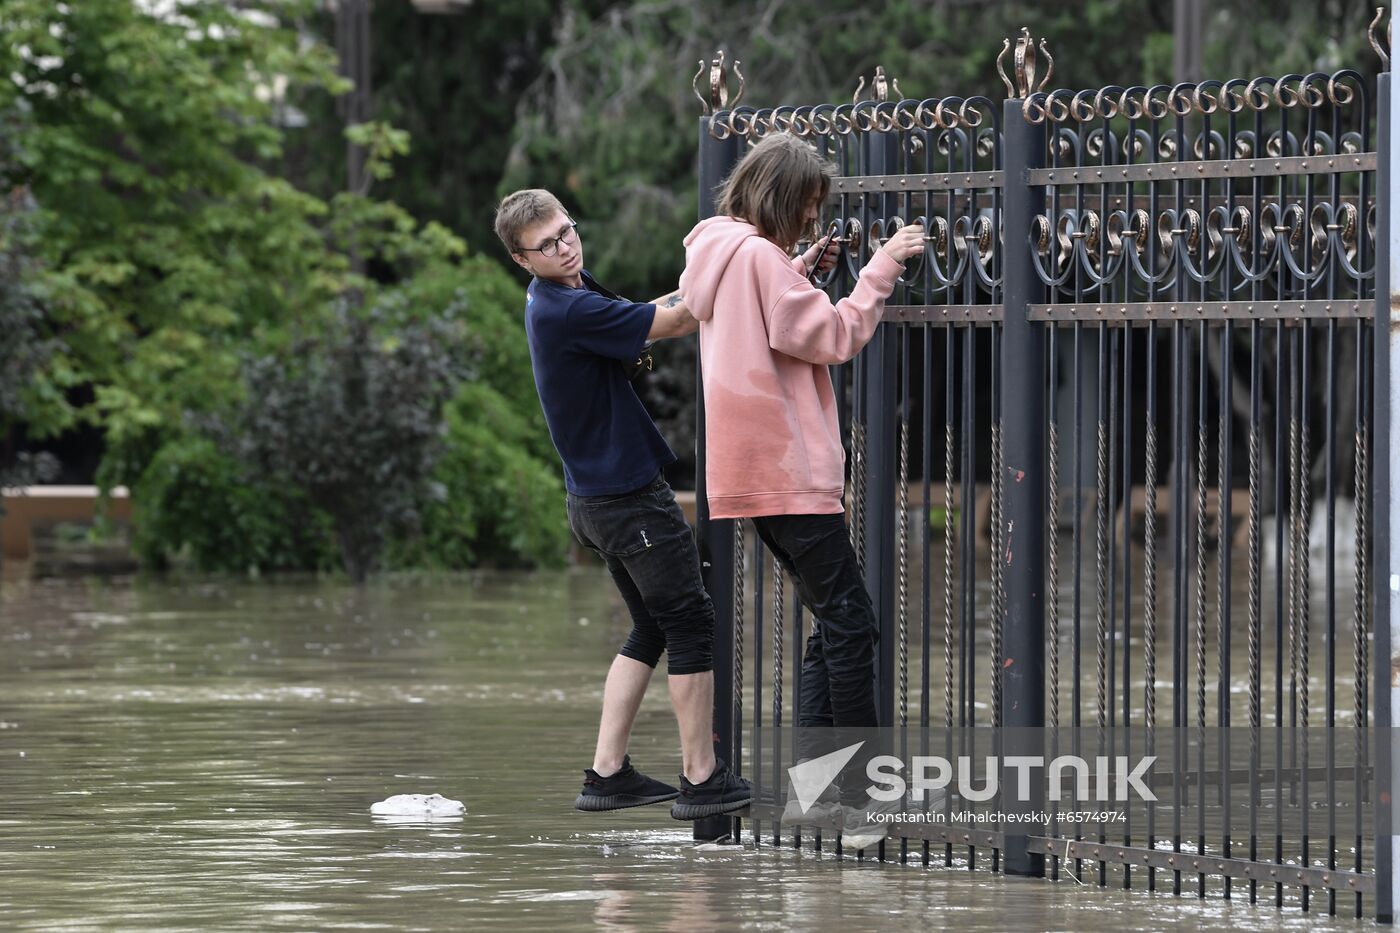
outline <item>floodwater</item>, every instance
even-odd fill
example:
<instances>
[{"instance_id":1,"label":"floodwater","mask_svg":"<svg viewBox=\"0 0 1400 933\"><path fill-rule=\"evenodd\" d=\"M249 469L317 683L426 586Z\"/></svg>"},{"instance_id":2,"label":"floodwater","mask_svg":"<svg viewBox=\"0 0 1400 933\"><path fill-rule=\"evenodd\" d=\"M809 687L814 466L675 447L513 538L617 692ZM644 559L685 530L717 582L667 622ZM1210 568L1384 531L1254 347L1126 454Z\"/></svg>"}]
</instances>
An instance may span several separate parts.
<instances>
[{"instance_id":1,"label":"floodwater","mask_svg":"<svg viewBox=\"0 0 1400 933\"><path fill-rule=\"evenodd\" d=\"M663 806L592 816L571 809L583 768L590 763L604 671L628 624L604 570L593 565L566 572L379 581L362 590L332 582L5 581L0 593L0 925L6 930L663 930L918 929L1083 931L1361 929L1372 922L1301 913L1293 897L1285 910L1233 901L999 876L988 871L882 863L763 846L696 847ZM656 683L642 709L631 749L637 765L666 780L680 767L664 685ZM434 792L465 801L465 816L423 824L371 818L369 805L392 794Z\"/></svg>"}]
</instances>

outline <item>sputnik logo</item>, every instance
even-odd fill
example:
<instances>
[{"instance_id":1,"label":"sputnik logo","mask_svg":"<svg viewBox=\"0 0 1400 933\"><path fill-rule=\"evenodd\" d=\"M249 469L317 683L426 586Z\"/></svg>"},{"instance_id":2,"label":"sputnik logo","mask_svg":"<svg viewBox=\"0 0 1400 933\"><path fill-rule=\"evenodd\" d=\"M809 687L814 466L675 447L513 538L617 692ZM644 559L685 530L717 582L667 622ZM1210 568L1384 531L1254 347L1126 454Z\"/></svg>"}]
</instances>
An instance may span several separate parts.
<instances>
[{"instance_id":1,"label":"sputnik logo","mask_svg":"<svg viewBox=\"0 0 1400 933\"><path fill-rule=\"evenodd\" d=\"M804 816L865 743L862 741L792 767L788 769L790 782Z\"/></svg>"}]
</instances>

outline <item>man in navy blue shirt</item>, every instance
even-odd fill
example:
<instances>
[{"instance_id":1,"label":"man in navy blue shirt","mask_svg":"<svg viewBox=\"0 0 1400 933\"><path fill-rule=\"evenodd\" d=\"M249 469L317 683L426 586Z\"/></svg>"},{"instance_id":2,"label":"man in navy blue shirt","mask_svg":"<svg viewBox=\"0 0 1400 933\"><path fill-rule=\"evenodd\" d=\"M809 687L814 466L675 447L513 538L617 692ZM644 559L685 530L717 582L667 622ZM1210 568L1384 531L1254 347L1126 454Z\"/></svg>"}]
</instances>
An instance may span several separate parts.
<instances>
[{"instance_id":1,"label":"man in navy blue shirt","mask_svg":"<svg viewBox=\"0 0 1400 933\"><path fill-rule=\"evenodd\" d=\"M661 469L676 459L638 398L628 375L652 340L686 336L698 328L677 291L645 303L630 302L601 287L583 268L583 246L575 224L552 193L530 188L507 196L497 208L495 230L515 261L533 276L527 291L525 322L537 390L554 445L564 463L569 524L580 541L603 558L632 616L633 628L609 670L594 761L574 806L580 810L603 811L673 800L672 816L690 821L737 810L750 803L751 787L713 755L713 607L702 585L695 542ZM667 654L670 695L680 730L683 763L679 790L633 769L627 751L631 728L652 673L663 651Z\"/></svg>"}]
</instances>

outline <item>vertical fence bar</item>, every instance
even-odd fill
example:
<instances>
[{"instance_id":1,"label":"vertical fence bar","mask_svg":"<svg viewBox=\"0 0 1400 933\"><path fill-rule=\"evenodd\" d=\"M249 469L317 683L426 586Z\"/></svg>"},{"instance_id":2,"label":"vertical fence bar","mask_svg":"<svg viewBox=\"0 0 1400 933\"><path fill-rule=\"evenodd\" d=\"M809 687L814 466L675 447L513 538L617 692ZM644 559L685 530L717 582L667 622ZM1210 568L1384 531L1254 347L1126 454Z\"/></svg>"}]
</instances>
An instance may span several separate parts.
<instances>
[{"instance_id":1,"label":"vertical fence bar","mask_svg":"<svg viewBox=\"0 0 1400 933\"><path fill-rule=\"evenodd\" d=\"M1259 321L1250 324L1250 417L1248 427L1248 617L1248 665L1250 748L1249 775L1250 792L1249 833L1249 860L1259 861L1259 828L1258 797L1260 761L1261 680L1261 592L1260 541L1261 406L1262 336ZM1257 903L1258 884L1251 878L1250 889L1250 904ZM1281 808L1281 795L1276 793L1275 808Z\"/></svg>"},{"instance_id":2,"label":"vertical fence bar","mask_svg":"<svg viewBox=\"0 0 1400 933\"><path fill-rule=\"evenodd\" d=\"M733 665L736 649L733 625L735 547L733 521L710 519L707 499L705 429L703 374L697 345L696 358L697 385L696 390L696 485L697 532L703 579L715 610L714 673L714 715L715 755L732 761L736 737L732 729L734 680ZM710 135L710 118L700 117L698 128L699 218L714 216L715 190L742 154L743 139L736 136L721 140ZM728 817L720 816L694 822L693 837L696 841L717 839L730 834L732 821Z\"/></svg>"},{"instance_id":3,"label":"vertical fence bar","mask_svg":"<svg viewBox=\"0 0 1400 933\"><path fill-rule=\"evenodd\" d=\"M1112 378L1107 364L1108 344L1112 338L1106 324L1099 323L1096 344L1098 357L1096 369L1095 482L1096 674L1096 718L1097 728L1096 757L1109 753L1105 743L1112 705L1110 697L1111 681L1110 665L1114 654L1110 645L1111 588L1111 551L1109 510L1112 493L1110 484L1111 462L1109 434L1111 415L1109 409ZM1099 886L1107 884L1107 861L1099 860ZM1098 842L1101 846L1106 842L1105 824L1099 820Z\"/></svg>"},{"instance_id":4,"label":"vertical fence bar","mask_svg":"<svg viewBox=\"0 0 1400 933\"><path fill-rule=\"evenodd\" d=\"M1200 326L1197 379L1198 385L1194 409L1196 413L1197 431L1195 441L1195 484L1193 554L1195 562L1194 583L1195 683L1196 687L1197 768L1196 787L1197 809L1197 829L1196 852L1203 855L1207 852L1206 821L1207 753L1206 746L1207 709L1206 696L1206 596L1208 585L1206 568L1207 482L1208 475L1207 454L1208 373L1209 367L1207 358L1208 326L1203 322ZM1206 874L1198 871L1198 897L1204 898L1206 894Z\"/></svg>"},{"instance_id":5,"label":"vertical fence bar","mask_svg":"<svg viewBox=\"0 0 1400 933\"><path fill-rule=\"evenodd\" d=\"M762 735L763 683L764 654L763 647L764 619L763 610L765 598L764 572L766 549L758 535L756 525L753 546L754 562L753 571L754 583L753 606L753 740L749 772L756 781L761 780L764 765ZM755 847L761 844L761 828L759 820L753 819L751 825Z\"/></svg>"},{"instance_id":6,"label":"vertical fence bar","mask_svg":"<svg viewBox=\"0 0 1400 933\"><path fill-rule=\"evenodd\" d=\"M1004 408L1004 458L1012 481L1006 485L1004 518L1008 541L1007 554L993 554L993 560L1006 560L1008 569L1003 640L1005 658L1003 695L1005 728L1018 731L1044 728L1045 520L1046 424L1038 405L1012 404ZM1004 242L1010 244L1004 264L1003 393L1042 392L1047 378L1043 326L1029 321L1029 305L1044 300L1044 289L1031 264L1028 241L1033 219L1044 210L1044 191L1029 185L1025 173L1040 164L1045 147L1045 128L1026 121L1019 99L1004 104ZM1028 851L1026 835L1006 833L1005 870L1014 875L1043 875L1044 856ZM1044 810L1043 785L1037 780L1032 782L1033 800L1011 802L1017 812ZM1007 747L1006 753L1043 754L1043 748Z\"/></svg>"},{"instance_id":7,"label":"vertical fence bar","mask_svg":"<svg viewBox=\"0 0 1400 933\"><path fill-rule=\"evenodd\" d=\"M772 562L773 596L772 623L772 713L774 736L771 771L775 805L781 799L778 793L783 772L784 726L783 709L784 678L783 665L785 644L784 640L786 620L784 609L784 570L775 556ZM774 847L781 844L781 821L775 820L772 826L772 838Z\"/></svg>"},{"instance_id":8,"label":"vertical fence bar","mask_svg":"<svg viewBox=\"0 0 1400 933\"><path fill-rule=\"evenodd\" d=\"M801 599L794 586L792 603L791 646L792 712L793 736L790 750L790 754L795 764L798 759L797 735L801 724L800 714L802 690L802 661L804 653L804 613ZM801 849L801 826L794 827L793 838L794 849ZM814 835L814 847L820 847L820 830L815 830Z\"/></svg>"},{"instance_id":9,"label":"vertical fence bar","mask_svg":"<svg viewBox=\"0 0 1400 933\"><path fill-rule=\"evenodd\" d=\"M1123 577L1122 640L1122 714L1123 745L1122 753L1132 759L1132 678L1131 657L1132 635L1132 515L1133 488L1132 479L1133 453L1132 413L1133 390L1133 330L1126 326L1123 330L1122 435L1122 500L1120 505L1122 520L1122 573ZM1132 845L1132 809L1126 811L1123 829L1123 845ZM1132 868L1125 865L1123 875L1124 889L1132 888Z\"/></svg>"},{"instance_id":10,"label":"vertical fence bar","mask_svg":"<svg viewBox=\"0 0 1400 933\"><path fill-rule=\"evenodd\" d=\"M1144 699L1145 754L1155 755L1157 703L1156 696L1157 662L1157 505L1158 483L1157 443L1158 435L1158 342L1156 321L1148 323L1146 346L1146 410L1144 448L1144 481L1145 493L1144 516L1143 601ZM1148 801L1146 816L1146 844L1149 849L1156 849L1156 801ZM1156 866L1148 868L1148 892L1156 891Z\"/></svg>"},{"instance_id":11,"label":"vertical fence bar","mask_svg":"<svg viewBox=\"0 0 1400 933\"><path fill-rule=\"evenodd\" d=\"M876 704L880 726L888 728L894 724L896 672L895 667L895 537L896 413L898 354L898 326L892 323L879 325L873 338L861 352L859 369L865 406L866 496L863 524L865 547L864 579L877 615L880 633L876 670ZM898 133L870 133L866 142L869 148L864 169L870 174L897 173L900 147ZM886 195L878 199L878 217L883 221L897 214L896 195Z\"/></svg>"},{"instance_id":12,"label":"vertical fence bar","mask_svg":"<svg viewBox=\"0 0 1400 933\"><path fill-rule=\"evenodd\" d=\"M923 352L922 397L922 480L923 504L917 513L920 517L923 561L922 576L920 715L921 737L920 754L926 756L930 754L929 742L931 722L931 665L932 609L931 576L932 564L931 537L933 422L932 412L933 360L933 326L922 327ZM922 846L922 860L924 867L930 864L930 844L926 839ZM945 679L951 676L951 670L945 668L944 675ZM951 516L945 513L945 523L951 521Z\"/></svg>"},{"instance_id":13,"label":"vertical fence bar","mask_svg":"<svg viewBox=\"0 0 1400 933\"><path fill-rule=\"evenodd\" d=\"M1377 407L1381 408L1374 420L1376 463L1384 465L1375 471L1373 501L1384 504L1385 514L1372 516L1375 530L1374 595L1375 642L1373 656L1375 690L1375 723L1378 740L1375 744L1377 920L1393 923L1395 898L1400 880L1394 873L1393 852L1396 840L1391 823L1395 747L1391 731L1395 716L1391 683L1391 652L1397 621L1391 587L1400 574L1400 557L1392 547L1394 526L1400 522L1400 505L1390 495L1400 484L1400 466L1391 455L1396 416L1400 416L1400 389L1390 360L1400 351L1400 219L1395 208L1400 195L1400 176L1391 165L1394 126L1400 118L1400 101L1393 96L1391 72L1379 75L1377 200L1379 212L1378 229L1376 335L1374 352ZM1400 0L1392 0L1392 16L1400 6Z\"/></svg>"},{"instance_id":14,"label":"vertical fence bar","mask_svg":"<svg viewBox=\"0 0 1400 933\"><path fill-rule=\"evenodd\" d=\"M1285 810L1284 783L1284 761L1285 729L1287 725L1284 702L1285 619L1288 614L1285 583L1288 579L1285 547L1286 501L1289 495L1285 486L1287 474L1284 451L1291 450L1288 413L1285 403L1285 373L1288 363L1283 323L1279 321L1275 326L1276 362L1274 380L1275 429L1274 434L1274 590L1275 616L1274 712L1275 726L1274 756L1275 778L1274 863L1284 865L1283 815ZM1280 883L1275 886L1275 907L1283 907L1284 886ZM1256 185L1256 203L1260 186Z\"/></svg>"},{"instance_id":15,"label":"vertical fence bar","mask_svg":"<svg viewBox=\"0 0 1400 933\"><path fill-rule=\"evenodd\" d=\"M909 545L908 522L909 492L909 413L911 398L909 393L910 379L910 343L912 339L912 326L903 326L898 329L900 370L899 374L898 465L896 492L897 618L897 662L896 666L897 688L896 705L900 760L908 761L908 714L909 634L908 615ZM908 863L907 838L900 836L900 863Z\"/></svg>"},{"instance_id":16,"label":"vertical fence bar","mask_svg":"<svg viewBox=\"0 0 1400 933\"><path fill-rule=\"evenodd\" d=\"M955 700L954 685L962 683L960 664L955 666L954 650L955 638L955 609L954 516L955 512L953 484L957 451L955 428L957 416L956 402L957 396L954 374L956 367L956 330L951 324L943 328L945 339L944 491L943 500L945 515L943 534L944 573L943 577L944 635L944 694L945 758L953 760L953 732L955 723L961 724L964 713L962 704ZM956 529L961 537L964 528L970 527L972 513L957 509ZM944 867L951 867L953 847L951 841L945 845ZM945 797L945 813L951 813L952 794ZM965 477L962 484L967 488L967 481ZM958 702L956 717L953 711Z\"/></svg>"},{"instance_id":17,"label":"vertical fence bar","mask_svg":"<svg viewBox=\"0 0 1400 933\"><path fill-rule=\"evenodd\" d=\"M1049 632L1046 644L1048 676L1049 759L1054 760L1059 755L1060 697L1060 682L1059 531L1059 429L1058 394L1059 378L1058 327L1053 323L1048 325L1048 348L1047 461L1047 564L1046 600ZM1058 837L1063 830L1057 803L1051 801L1049 811L1051 836ZM1052 855L1051 876L1054 881L1059 879L1060 858Z\"/></svg>"}]
</instances>

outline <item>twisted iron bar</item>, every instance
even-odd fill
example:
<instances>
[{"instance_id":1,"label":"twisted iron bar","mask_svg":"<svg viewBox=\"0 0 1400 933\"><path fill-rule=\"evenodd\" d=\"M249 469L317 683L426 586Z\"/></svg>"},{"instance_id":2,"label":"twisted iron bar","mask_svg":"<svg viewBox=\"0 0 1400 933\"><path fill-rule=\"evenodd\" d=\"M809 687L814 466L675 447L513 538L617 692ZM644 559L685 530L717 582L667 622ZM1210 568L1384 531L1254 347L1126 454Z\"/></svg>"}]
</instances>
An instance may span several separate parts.
<instances>
[{"instance_id":1,"label":"twisted iron bar","mask_svg":"<svg viewBox=\"0 0 1400 933\"><path fill-rule=\"evenodd\" d=\"M1356 456L1355 469L1355 505L1356 515L1355 544L1357 556L1353 610L1354 700L1355 719L1354 750L1357 766L1358 800L1369 800L1369 789L1365 785L1363 776L1368 756L1368 725L1370 616L1369 575L1367 520L1369 505L1369 474L1366 406L1358 405L1355 433ZM1356 845L1356 870L1361 870L1362 846ZM1364 349L1365 341L1358 336L1358 342Z\"/></svg>"},{"instance_id":2,"label":"twisted iron bar","mask_svg":"<svg viewBox=\"0 0 1400 933\"><path fill-rule=\"evenodd\" d=\"M1157 589L1156 554L1157 520L1157 435L1155 419L1150 418L1146 420L1144 441L1145 457L1144 569L1143 576L1145 711L1145 724L1150 733L1156 726L1156 625Z\"/></svg>"},{"instance_id":3,"label":"twisted iron bar","mask_svg":"<svg viewBox=\"0 0 1400 933\"><path fill-rule=\"evenodd\" d=\"M1306 394L1300 396L1299 443L1299 458L1294 465L1299 506L1295 524L1295 550L1298 556L1296 584L1297 590L1296 643L1298 654L1298 725L1300 732L1301 769L1303 795L1300 806L1303 827L1301 861L1307 864L1309 841L1307 828L1311 795L1307 792L1310 746L1307 736L1310 713L1310 539L1311 515L1309 461L1310 443ZM1303 365L1306 373L1308 347L1306 330L1303 336ZM1303 894L1306 903L1308 891L1305 887ZM1305 391L1307 381L1305 373L1303 384Z\"/></svg>"},{"instance_id":4,"label":"twisted iron bar","mask_svg":"<svg viewBox=\"0 0 1400 933\"><path fill-rule=\"evenodd\" d=\"M1207 504L1207 431L1203 421L1198 423L1197 439L1195 516L1196 524L1195 547L1196 568L1195 581L1195 626L1197 698L1197 727L1204 730L1206 723L1206 629L1207 601L1206 595L1207 567L1205 535Z\"/></svg>"},{"instance_id":5,"label":"twisted iron bar","mask_svg":"<svg viewBox=\"0 0 1400 933\"><path fill-rule=\"evenodd\" d=\"M1248 611L1249 719L1253 741L1257 741L1256 733L1260 726L1261 692L1261 619L1260 513L1261 441L1258 423L1252 421L1249 433L1249 469L1248 534ZM1258 339L1256 331L1255 344L1257 353Z\"/></svg>"},{"instance_id":6,"label":"twisted iron bar","mask_svg":"<svg viewBox=\"0 0 1400 933\"><path fill-rule=\"evenodd\" d=\"M1297 412L1290 412L1289 443L1290 450L1289 465L1290 474L1289 479L1290 507L1288 540L1289 550L1288 585L1289 619L1289 637L1291 702L1295 719L1297 714L1297 697L1299 658L1299 641L1298 622L1299 600L1299 498L1302 482L1299 477L1299 429Z\"/></svg>"},{"instance_id":7,"label":"twisted iron bar","mask_svg":"<svg viewBox=\"0 0 1400 933\"><path fill-rule=\"evenodd\" d=\"M1310 455L1310 432L1307 417L1300 419L1300 458L1298 475L1300 508L1299 517L1299 571L1298 575L1299 597L1299 684L1300 724L1305 730L1309 722L1310 676L1310 530L1311 506L1308 463ZM1305 741L1303 750L1306 756L1307 746Z\"/></svg>"},{"instance_id":8,"label":"twisted iron bar","mask_svg":"<svg viewBox=\"0 0 1400 933\"><path fill-rule=\"evenodd\" d=\"M773 559L772 573L773 585L773 622L772 626L773 646L772 690L773 698L773 720L775 726L782 726L782 714L784 679L783 670L784 648L784 568L775 555Z\"/></svg>"},{"instance_id":9,"label":"twisted iron bar","mask_svg":"<svg viewBox=\"0 0 1400 933\"><path fill-rule=\"evenodd\" d=\"M1364 729L1367 719L1369 668L1370 606L1367 514L1369 507L1369 470L1366 425L1363 419L1359 419L1355 436L1356 452L1355 475L1355 502L1356 516L1355 543L1357 555L1353 608L1354 622L1355 712L1357 729Z\"/></svg>"},{"instance_id":10,"label":"twisted iron bar","mask_svg":"<svg viewBox=\"0 0 1400 933\"><path fill-rule=\"evenodd\" d=\"M908 724L908 674L909 670L908 639L908 509L909 488L908 467L908 420L901 415L899 426L899 450L896 515L897 543L897 589L898 713L900 727Z\"/></svg>"},{"instance_id":11,"label":"twisted iron bar","mask_svg":"<svg viewBox=\"0 0 1400 933\"><path fill-rule=\"evenodd\" d=\"M1048 464L1047 519L1048 551L1046 596L1048 641L1049 703L1050 724L1053 737L1059 730L1059 682L1060 616L1058 603L1059 583L1059 497L1058 416L1052 412L1048 428Z\"/></svg>"},{"instance_id":12,"label":"twisted iron bar","mask_svg":"<svg viewBox=\"0 0 1400 933\"><path fill-rule=\"evenodd\" d=\"M1002 475L1005 471L1001 443L1001 416L998 412L991 424L991 724L1001 727L1001 708L1002 620L1005 616L1004 565L1004 533L1002 511Z\"/></svg>"},{"instance_id":13,"label":"twisted iron bar","mask_svg":"<svg viewBox=\"0 0 1400 933\"><path fill-rule=\"evenodd\" d=\"M1107 571L1108 533L1107 453L1108 449L1107 423L1100 416L1096 426L1096 492L1095 515L1096 550L1096 632L1097 654L1097 720L1100 731L1106 727L1108 706L1107 700L1108 620L1108 575Z\"/></svg>"},{"instance_id":14,"label":"twisted iron bar","mask_svg":"<svg viewBox=\"0 0 1400 933\"><path fill-rule=\"evenodd\" d=\"M945 671L944 681L945 725L951 730L954 720L954 610L953 585L954 575L953 536L953 484L955 448L954 428L952 421L945 421L944 542L944 649ZM968 521L968 516L961 516L959 521ZM950 327L949 339L952 339Z\"/></svg>"},{"instance_id":15,"label":"twisted iron bar","mask_svg":"<svg viewBox=\"0 0 1400 933\"><path fill-rule=\"evenodd\" d=\"M744 519L734 519L734 551L735 555L734 572L733 641L733 707L732 718L735 728L736 748L738 735L743 721L742 705L745 641L744 636L745 627L744 622L746 543L746 523ZM737 771L741 770L742 764L737 753L730 765Z\"/></svg>"},{"instance_id":16,"label":"twisted iron bar","mask_svg":"<svg viewBox=\"0 0 1400 933\"><path fill-rule=\"evenodd\" d=\"M851 424L852 476L852 483L854 490L850 528L851 545L856 557L858 566L863 576L865 569L865 546L864 523L866 500L865 475L865 460L866 436L864 424L853 419Z\"/></svg>"},{"instance_id":17,"label":"twisted iron bar","mask_svg":"<svg viewBox=\"0 0 1400 933\"><path fill-rule=\"evenodd\" d=\"M1229 686L1230 672L1227 668L1226 635L1226 618L1229 608L1230 595L1228 590L1229 562L1227 555L1228 510L1231 479L1227 465L1229 446L1226 442L1226 427L1222 418L1217 427L1218 449L1216 499L1217 506L1216 535L1217 604L1216 608L1218 688L1220 692L1217 726L1225 727L1229 720L1230 691ZM1227 348L1222 354L1222 366L1220 378L1220 390L1227 404L1231 388L1228 381L1231 364L1226 362ZM1228 324L1224 337L1227 341L1232 335Z\"/></svg>"}]
</instances>

